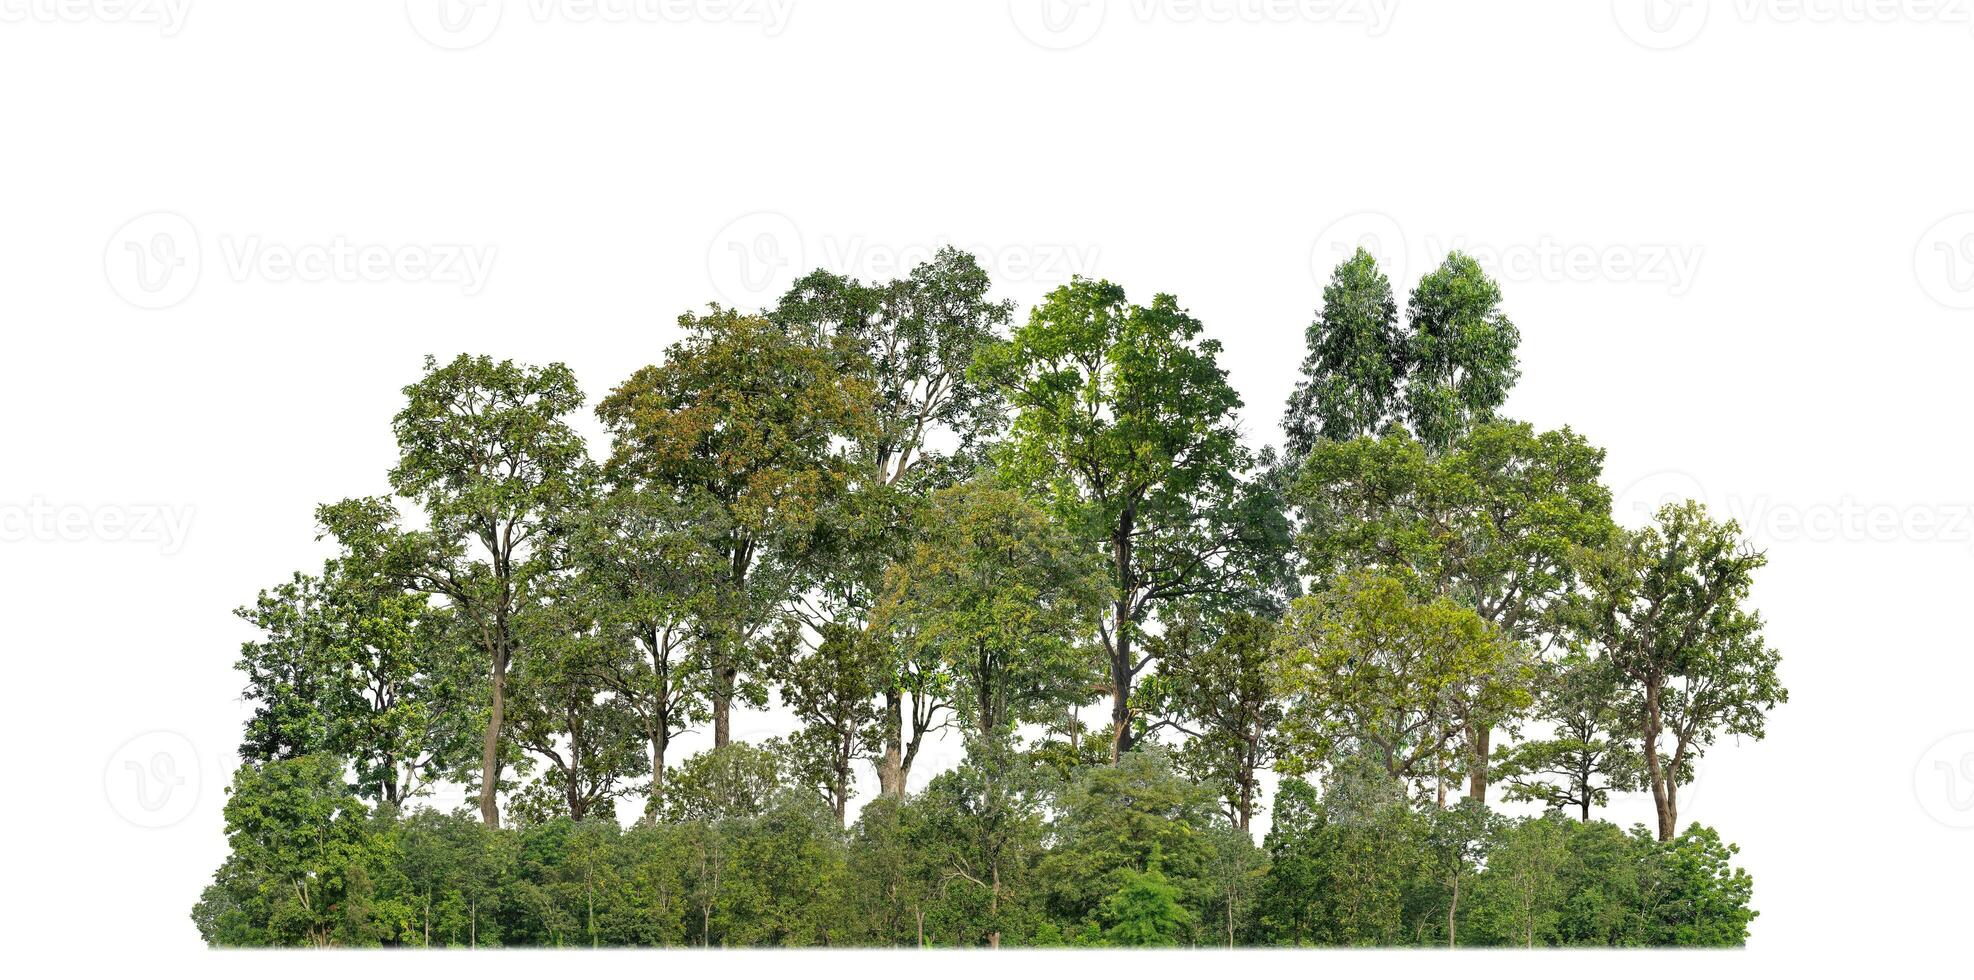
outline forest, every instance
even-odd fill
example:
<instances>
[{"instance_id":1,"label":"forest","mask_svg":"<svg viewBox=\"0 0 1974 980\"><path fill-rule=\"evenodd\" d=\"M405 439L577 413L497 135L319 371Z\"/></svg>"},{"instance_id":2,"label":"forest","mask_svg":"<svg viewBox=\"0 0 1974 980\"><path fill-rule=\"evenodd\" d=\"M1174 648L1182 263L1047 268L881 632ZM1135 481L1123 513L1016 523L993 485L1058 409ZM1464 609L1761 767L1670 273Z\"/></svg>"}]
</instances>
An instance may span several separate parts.
<instances>
[{"instance_id":1,"label":"forest","mask_svg":"<svg viewBox=\"0 0 1974 980\"><path fill-rule=\"evenodd\" d=\"M759 312L712 307L680 317L680 338L594 403L609 445L592 447L575 426L588 401L568 367L470 356L428 361L390 422L398 453L376 495L324 503L315 513L323 564L266 588L237 614L253 631L239 657L250 716L223 811L230 852L191 914L212 946L1056 946L1742 946L1756 912L1736 847L1679 812L1699 759L1720 741L1755 742L1787 694L1750 593L1765 556L1696 501L1668 502L1641 528L1615 521L1602 450L1568 427L1548 432L1500 413L1522 372L1501 289L1472 257L1454 251L1400 298L1367 251L1342 261L1323 290L1278 446L1250 446L1218 343L1172 294L1135 304L1111 282L1073 279L1019 319L973 256L946 248L899 280L867 283L818 269ZM1653 824L1624 828L1597 816L1616 793L1650 794ZM748 741L750 717L793 718L790 734ZM430 803L441 787L469 801L452 813ZM684 757L674 743L689 733L712 747Z\"/></svg>"}]
</instances>

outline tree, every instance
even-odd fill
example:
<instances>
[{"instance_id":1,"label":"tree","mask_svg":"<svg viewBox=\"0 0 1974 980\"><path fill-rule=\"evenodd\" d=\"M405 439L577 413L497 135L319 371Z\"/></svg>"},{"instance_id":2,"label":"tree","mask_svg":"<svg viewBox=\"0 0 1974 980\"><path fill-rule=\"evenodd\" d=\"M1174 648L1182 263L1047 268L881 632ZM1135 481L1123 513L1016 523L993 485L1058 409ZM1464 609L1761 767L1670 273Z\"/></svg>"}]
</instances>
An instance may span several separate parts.
<instances>
[{"instance_id":1,"label":"tree","mask_svg":"<svg viewBox=\"0 0 1974 980\"><path fill-rule=\"evenodd\" d=\"M1197 917L1181 903L1181 891L1167 880L1160 868L1160 856L1155 846L1145 870L1126 869L1119 889L1105 899L1098 912L1098 920L1105 924L1103 935L1109 945L1130 947L1179 945L1190 934Z\"/></svg>"},{"instance_id":2,"label":"tree","mask_svg":"<svg viewBox=\"0 0 1974 980\"><path fill-rule=\"evenodd\" d=\"M1473 424L1490 419L1520 375L1515 352L1521 338L1516 327L1500 309L1501 291L1473 258L1456 251L1416 286L1408 303L1407 363L1410 370L1404 395L1407 419L1420 440L1435 451L1446 449Z\"/></svg>"},{"instance_id":3,"label":"tree","mask_svg":"<svg viewBox=\"0 0 1974 980\"><path fill-rule=\"evenodd\" d=\"M982 439L1001 422L1001 400L995 388L967 374L979 350L1001 338L1011 317L1012 303L988 299L989 278L971 255L946 246L900 280L869 285L819 269L797 281L769 317L836 350L848 371L868 381L871 423L857 433L850 451L851 492L825 511L819 613L811 627L832 623L854 630L867 629L881 591L884 569L910 546L911 513L929 491L962 478ZM890 677L883 682L876 766L882 793L903 799L912 762L925 736L938 727L934 720L939 693L918 687L928 679L909 659L890 661Z\"/></svg>"},{"instance_id":4,"label":"tree","mask_svg":"<svg viewBox=\"0 0 1974 980\"><path fill-rule=\"evenodd\" d=\"M614 437L608 471L619 486L634 486L713 517L706 541L719 558L714 578L704 589L705 602L695 638L704 659L715 746L728 744L733 703L762 704L767 693L757 673L768 640L802 585L798 559L823 503L842 490L848 471L836 444L869 428L869 382L844 371L833 348L766 319L715 308L706 316L684 315L679 321L687 336L669 347L663 363L642 368L605 398L596 411Z\"/></svg>"},{"instance_id":5,"label":"tree","mask_svg":"<svg viewBox=\"0 0 1974 980\"><path fill-rule=\"evenodd\" d=\"M1452 760L1449 752L1459 723L1453 705L1457 698L1497 685L1511 652L1493 629L1470 610L1443 599L1418 602L1397 577L1369 572L1345 576L1325 592L1295 600L1279 634L1276 687L1288 701L1283 727L1285 767L1293 773L1322 769L1359 752L1367 754L1392 778L1410 783L1438 777Z\"/></svg>"},{"instance_id":6,"label":"tree","mask_svg":"<svg viewBox=\"0 0 1974 980\"><path fill-rule=\"evenodd\" d=\"M1302 366L1302 376L1290 398L1283 425L1287 435L1285 455L1292 468L1304 460L1320 440L1340 441L1381 432L1394 417L1400 405L1400 391L1408 369L1406 339L1399 329L1397 307L1390 283L1369 252L1361 248L1336 268L1323 291L1323 305L1315 321L1306 330L1308 350Z\"/></svg>"},{"instance_id":7,"label":"tree","mask_svg":"<svg viewBox=\"0 0 1974 980\"><path fill-rule=\"evenodd\" d=\"M1578 584L1577 561L1585 548L1601 547L1614 535L1608 492L1600 482L1603 453L1569 430L1538 432L1525 423L1498 421L1476 425L1443 453L1402 433L1319 446L1306 462L1294 494L1306 523L1299 541L1306 568L1319 583L1356 569L1382 569L1405 578L1424 596L1444 597L1471 609L1510 643L1513 654L1496 684L1468 691L1453 702L1461 723L1460 770L1467 775L1469 795L1486 800L1493 731L1511 724L1529 703L1535 663L1559 633L1556 611Z\"/></svg>"},{"instance_id":8,"label":"tree","mask_svg":"<svg viewBox=\"0 0 1974 980\"><path fill-rule=\"evenodd\" d=\"M649 762L641 749L637 716L599 681L605 672L599 665L618 656L613 637L602 632L592 614L595 609L563 593L525 617L523 629L526 640L514 674L516 694L510 724L515 742L548 762L540 789L561 805L550 808L545 800L534 801L531 823L559 814L580 822L592 816L614 816L614 800L630 790L628 781L649 771ZM568 589L566 580L557 589Z\"/></svg>"},{"instance_id":9,"label":"tree","mask_svg":"<svg viewBox=\"0 0 1974 980\"><path fill-rule=\"evenodd\" d=\"M1038 870L1050 905L1063 921L1103 927L1102 910L1107 900L1157 863L1162 876L1180 889L1191 912L1212 888L1202 882L1214 856L1207 830L1214 825L1215 810L1211 791L1194 785L1173 772L1169 755L1155 747L1136 751L1115 764L1094 767L1081 771L1055 802L1058 812L1053 845Z\"/></svg>"},{"instance_id":10,"label":"tree","mask_svg":"<svg viewBox=\"0 0 1974 980\"><path fill-rule=\"evenodd\" d=\"M1147 713L1160 717L1156 725L1174 728L1190 736L1177 756L1181 768L1205 784L1221 788L1224 810L1236 829L1246 831L1260 799L1260 771L1272 764L1280 748L1280 728L1285 713L1273 687L1277 673L1276 622L1251 612L1239 611L1213 622L1201 612L1176 618L1150 645L1160 658L1160 673L1145 685L1146 700L1157 705Z\"/></svg>"},{"instance_id":11,"label":"tree","mask_svg":"<svg viewBox=\"0 0 1974 980\"><path fill-rule=\"evenodd\" d=\"M243 765L236 773L224 808L230 855L195 912L211 941L247 946L367 944L375 939L371 924L357 911L368 886L360 862L366 839L365 810L344 784L344 761L328 755L306 755Z\"/></svg>"},{"instance_id":12,"label":"tree","mask_svg":"<svg viewBox=\"0 0 1974 980\"><path fill-rule=\"evenodd\" d=\"M1567 874L1572 855L1569 847L1573 827L1555 811L1544 816L1503 824L1489 843L1486 865L1476 884L1474 918L1495 941L1533 949L1540 938L1547 944L1560 920L1567 897Z\"/></svg>"},{"instance_id":13,"label":"tree","mask_svg":"<svg viewBox=\"0 0 1974 980\"><path fill-rule=\"evenodd\" d=\"M1662 506L1653 525L1624 535L1616 546L1588 562L1587 588L1570 614L1583 636L1596 643L1638 703L1638 737L1657 814L1659 840L1671 841L1677 831L1677 788L1692 778L1692 763L1722 734L1763 738L1767 712L1788 699L1777 673L1780 655L1765 643L1760 616L1747 607L1754 573L1767 559L1741 542L1738 523L1711 521L1702 505L1688 501ZM1670 754L1662 740L1671 738Z\"/></svg>"},{"instance_id":14,"label":"tree","mask_svg":"<svg viewBox=\"0 0 1974 980\"><path fill-rule=\"evenodd\" d=\"M673 822L697 821L710 822L757 817L765 812L782 785L784 747L777 742L760 748L738 741L688 757L679 769L667 799L668 817Z\"/></svg>"},{"instance_id":15,"label":"tree","mask_svg":"<svg viewBox=\"0 0 1974 980\"><path fill-rule=\"evenodd\" d=\"M1443 889L1446 914L1446 942L1449 948L1456 948L1459 931L1459 913L1463 885L1478 873L1496 822L1484 803L1470 797L1451 807L1434 807L1428 814L1426 842L1432 870Z\"/></svg>"},{"instance_id":16,"label":"tree","mask_svg":"<svg viewBox=\"0 0 1974 980\"><path fill-rule=\"evenodd\" d=\"M626 488L614 492L578 522L571 553L576 575L569 588L570 600L584 605L595 624L601 644L598 655L581 665L633 716L646 742L650 774L644 818L654 820L665 810L667 755L672 739L704 716L707 708L705 681L692 644L694 625L707 617L702 589L718 578L721 557L710 544L717 517L683 506L671 498Z\"/></svg>"},{"instance_id":17,"label":"tree","mask_svg":"<svg viewBox=\"0 0 1974 980\"><path fill-rule=\"evenodd\" d=\"M1111 568L1113 603L1098 627L1109 660L1114 762L1132 748L1131 696L1136 678L1152 661L1136 649L1148 618L1170 601L1239 592L1242 560L1268 526L1242 522L1248 456L1237 441L1234 413L1242 404L1217 363L1219 343L1200 339L1201 325L1169 295L1157 295L1149 306L1129 305L1120 286L1080 279L1051 292L1009 342L984 350L979 371L1003 385L1017 413L1001 461L1009 477L1036 490L1075 532L1102 549Z\"/></svg>"},{"instance_id":18,"label":"tree","mask_svg":"<svg viewBox=\"0 0 1974 980\"><path fill-rule=\"evenodd\" d=\"M1589 822L1591 807L1606 805L1610 792L1639 789L1641 765L1638 749L1629 739L1628 707L1618 677L1608 661L1577 652L1545 666L1537 690L1533 719L1550 727L1550 738L1528 740L1496 750L1494 771L1507 782L1506 799L1538 802L1550 809L1576 808L1584 822Z\"/></svg>"},{"instance_id":19,"label":"tree","mask_svg":"<svg viewBox=\"0 0 1974 980\"><path fill-rule=\"evenodd\" d=\"M1737 947L1746 944L1748 925L1757 914L1749 907L1753 881L1746 871L1731 865L1739 847L1723 842L1715 830L1695 824L1672 841L1662 844L1658 866L1660 872L1651 910L1655 928L1654 942L1665 946Z\"/></svg>"},{"instance_id":20,"label":"tree","mask_svg":"<svg viewBox=\"0 0 1974 980\"><path fill-rule=\"evenodd\" d=\"M879 719L875 704L879 672L870 653L874 645L866 634L828 623L823 636L807 654L794 654L797 643L792 634L784 637L775 675L780 682L781 700L805 726L790 739L794 774L822 792L839 827L843 826L854 786L853 777L856 762L865 755L872 727Z\"/></svg>"},{"instance_id":21,"label":"tree","mask_svg":"<svg viewBox=\"0 0 1974 980\"><path fill-rule=\"evenodd\" d=\"M948 694L977 741L999 745L1011 737L1018 723L1040 720L1040 713L1055 704L1085 701L1093 679L1084 625L1103 602L1107 583L1090 553L1046 514L1015 492L977 481L935 492L915 536L918 542L906 559L888 569L884 597L877 619L895 648L926 653L922 661L951 682Z\"/></svg>"},{"instance_id":22,"label":"tree","mask_svg":"<svg viewBox=\"0 0 1974 980\"><path fill-rule=\"evenodd\" d=\"M462 355L442 367L428 357L426 377L404 389L408 404L393 420L401 457L389 476L394 492L417 503L429 520L426 531L398 530L396 507L383 498L358 498L326 506L318 510L319 523L362 563L410 588L443 596L482 659L489 685L480 772L480 811L488 826L498 826L500 776L508 757L501 740L506 729L507 673L519 646L517 620L556 571L555 542L587 490L589 470L583 439L564 421L584 400L571 372L561 363L537 367Z\"/></svg>"}]
</instances>

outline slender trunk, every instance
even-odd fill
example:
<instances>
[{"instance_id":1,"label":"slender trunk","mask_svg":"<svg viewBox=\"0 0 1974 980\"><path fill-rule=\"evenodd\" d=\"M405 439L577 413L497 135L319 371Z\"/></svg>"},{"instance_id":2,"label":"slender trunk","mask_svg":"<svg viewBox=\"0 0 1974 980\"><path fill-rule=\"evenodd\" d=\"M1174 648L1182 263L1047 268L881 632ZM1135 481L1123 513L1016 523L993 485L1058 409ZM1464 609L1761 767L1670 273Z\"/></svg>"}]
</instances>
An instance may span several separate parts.
<instances>
[{"instance_id":1,"label":"slender trunk","mask_svg":"<svg viewBox=\"0 0 1974 980\"><path fill-rule=\"evenodd\" d=\"M503 642L494 659L492 685L491 709L484 736L482 766L482 785L480 791L480 807L483 823L489 827L499 828L498 787L501 770L500 739L504 725L504 704L508 653Z\"/></svg>"},{"instance_id":2,"label":"slender trunk","mask_svg":"<svg viewBox=\"0 0 1974 980\"><path fill-rule=\"evenodd\" d=\"M1673 839L1676 819L1672 809L1673 803L1669 778L1659 754L1659 739L1662 723L1660 703L1661 685L1655 678L1646 683L1643 746L1657 819L1658 840L1669 841Z\"/></svg>"},{"instance_id":3,"label":"slender trunk","mask_svg":"<svg viewBox=\"0 0 1974 980\"><path fill-rule=\"evenodd\" d=\"M1135 514L1128 506L1120 517L1113 543L1114 572L1118 589L1114 610L1111 666L1113 739L1112 762L1116 763L1133 747L1130 728L1130 698L1135 665L1132 660L1132 631L1134 580L1132 569L1132 533Z\"/></svg>"},{"instance_id":4,"label":"slender trunk","mask_svg":"<svg viewBox=\"0 0 1974 980\"><path fill-rule=\"evenodd\" d=\"M668 746L668 737L661 724L658 730L653 732L650 737L650 746L652 770L652 778L649 790L646 815L649 822L656 822L662 814L665 796L665 780L666 770L665 757Z\"/></svg>"},{"instance_id":5,"label":"slender trunk","mask_svg":"<svg viewBox=\"0 0 1974 980\"><path fill-rule=\"evenodd\" d=\"M1591 805L1588 793L1584 793L1584 797L1580 802L1581 822L1586 824L1590 822L1590 811Z\"/></svg>"},{"instance_id":6,"label":"slender trunk","mask_svg":"<svg viewBox=\"0 0 1974 980\"><path fill-rule=\"evenodd\" d=\"M902 712L903 692L894 686L884 692L884 707L882 716L883 734L883 749L876 765L881 794L901 801L905 795L902 760L903 752Z\"/></svg>"},{"instance_id":7,"label":"slender trunk","mask_svg":"<svg viewBox=\"0 0 1974 980\"><path fill-rule=\"evenodd\" d=\"M1477 802L1485 803L1489 776L1488 765L1491 740L1491 726L1483 724L1475 724L1470 735L1472 754L1468 794L1469 798Z\"/></svg>"},{"instance_id":8,"label":"slender trunk","mask_svg":"<svg viewBox=\"0 0 1974 980\"><path fill-rule=\"evenodd\" d=\"M1459 898L1459 875L1455 874L1452 879L1452 894L1448 914L1448 948L1456 948L1456 925L1457 909Z\"/></svg>"}]
</instances>

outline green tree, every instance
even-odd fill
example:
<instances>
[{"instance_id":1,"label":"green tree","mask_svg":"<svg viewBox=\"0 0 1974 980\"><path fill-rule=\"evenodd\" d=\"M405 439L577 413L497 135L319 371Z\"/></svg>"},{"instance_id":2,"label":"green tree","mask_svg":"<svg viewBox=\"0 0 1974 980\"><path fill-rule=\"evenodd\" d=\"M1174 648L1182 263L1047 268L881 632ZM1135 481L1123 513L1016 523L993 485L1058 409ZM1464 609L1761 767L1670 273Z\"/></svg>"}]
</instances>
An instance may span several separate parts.
<instances>
[{"instance_id":1,"label":"green tree","mask_svg":"<svg viewBox=\"0 0 1974 980\"><path fill-rule=\"evenodd\" d=\"M869 429L869 382L844 370L832 346L765 319L716 308L707 316L684 315L679 321L687 336L670 346L662 363L639 369L596 409L615 440L608 470L619 486L633 486L709 516L707 544L718 557L694 641L701 646L716 747L728 744L733 703L764 704L766 692L758 671L768 641L783 622L803 582L800 559L825 503L844 488L848 465L836 443Z\"/></svg>"},{"instance_id":2,"label":"green tree","mask_svg":"<svg viewBox=\"0 0 1974 980\"><path fill-rule=\"evenodd\" d=\"M1582 821L1589 822L1591 807L1606 805L1610 792L1636 790L1641 784L1641 762L1638 748L1629 740L1628 706L1617 675L1607 660L1575 652L1543 667L1532 718L1549 727L1549 738L1531 739L1495 751L1494 773L1506 782L1506 799L1537 802L1550 809L1577 808Z\"/></svg>"},{"instance_id":3,"label":"green tree","mask_svg":"<svg viewBox=\"0 0 1974 980\"><path fill-rule=\"evenodd\" d=\"M1764 641L1760 615L1747 607L1754 571L1766 564L1766 556L1743 545L1737 523L1711 521L1702 505L1691 501L1661 507L1654 525L1627 535L1589 564L1588 586L1572 613L1573 622L1591 642L1596 643L1638 703L1638 737L1656 810L1659 840L1672 841L1677 828L1678 787L1692 778L1692 764L1721 734L1763 738L1767 713L1789 696L1778 678L1779 654Z\"/></svg>"},{"instance_id":4,"label":"green tree","mask_svg":"<svg viewBox=\"0 0 1974 980\"><path fill-rule=\"evenodd\" d=\"M1599 547L1611 540L1610 495L1600 482L1603 453L1569 430L1538 432L1525 423L1498 421L1476 425L1445 452L1437 453L1402 432L1319 446L1306 463L1293 495L1306 522L1299 543L1306 567L1319 583L1360 568L1382 569L1406 579L1424 596L1444 597L1471 609L1510 643L1513 654L1496 683L1464 692L1453 701L1462 732L1458 768L1467 775L1468 794L1485 802L1494 731L1513 724L1530 703L1536 661L1558 634L1557 609L1579 584L1578 562L1583 549Z\"/></svg>"},{"instance_id":5,"label":"green tree","mask_svg":"<svg viewBox=\"0 0 1974 980\"><path fill-rule=\"evenodd\" d=\"M1092 555L1045 513L1015 492L976 481L935 492L925 512L911 553L888 570L884 598L877 617L893 647L923 653L913 658L950 680L946 691L977 741L998 745L1012 737L1016 725L1037 720L1053 705L1085 701L1095 681L1085 625L1104 602L1107 584Z\"/></svg>"},{"instance_id":6,"label":"green tree","mask_svg":"<svg viewBox=\"0 0 1974 980\"><path fill-rule=\"evenodd\" d=\"M1133 747L1131 696L1137 676L1151 663L1137 648L1148 618L1172 600L1238 593L1246 582L1242 559L1259 547L1269 525L1248 520L1249 487L1241 480L1251 461L1236 439L1235 414L1241 403L1217 362L1220 344L1200 337L1202 326L1169 295L1157 295L1149 306L1129 305L1120 286L1079 279L1050 293L1007 343L983 351L980 374L1003 385L1017 413L1001 461L1009 478L1036 489L1075 532L1104 550L1115 593L1099 628L1111 674L1113 760L1120 759Z\"/></svg>"},{"instance_id":7,"label":"green tree","mask_svg":"<svg viewBox=\"0 0 1974 980\"><path fill-rule=\"evenodd\" d=\"M1154 706L1146 713L1159 718L1154 727L1171 727L1190 736L1176 756L1182 769L1204 784L1220 788L1225 813L1238 831L1247 831L1260 800L1260 772L1273 763L1280 748L1280 729L1284 716L1283 704L1276 695L1276 623L1270 619L1244 610L1221 617L1193 610L1175 618L1148 645L1160 658L1160 673L1145 684L1146 701Z\"/></svg>"},{"instance_id":8,"label":"green tree","mask_svg":"<svg viewBox=\"0 0 1974 980\"><path fill-rule=\"evenodd\" d=\"M929 491L964 477L983 439L1002 423L1002 401L996 389L967 373L979 351L1003 337L1012 313L1011 303L989 299L990 279L972 255L947 247L912 269L907 278L869 285L819 269L797 281L769 317L834 348L848 371L868 381L870 424L856 432L850 451L850 491L823 512L818 561L818 613L808 624L815 630L827 624L867 631L880 596L885 568L910 547L912 516ZM876 767L882 793L902 799L913 762L925 737L937 729L942 696L921 664L897 655L885 664L890 675L882 684Z\"/></svg>"},{"instance_id":9,"label":"green tree","mask_svg":"<svg viewBox=\"0 0 1974 980\"><path fill-rule=\"evenodd\" d=\"M1570 847L1573 827L1554 810L1546 816L1503 824L1489 844L1485 869L1476 882L1473 918L1491 942L1534 948L1538 942L1551 943L1568 895L1568 871L1572 858Z\"/></svg>"},{"instance_id":10,"label":"green tree","mask_svg":"<svg viewBox=\"0 0 1974 980\"><path fill-rule=\"evenodd\" d=\"M1520 338L1517 328L1500 309L1501 291L1473 258L1455 250L1415 287L1408 304L1407 364L1410 370L1404 394L1407 420L1420 440L1435 451L1446 449L1474 424L1490 419L1519 377L1516 353Z\"/></svg>"},{"instance_id":11,"label":"green tree","mask_svg":"<svg viewBox=\"0 0 1974 980\"><path fill-rule=\"evenodd\" d=\"M1131 947L1180 945L1190 934L1197 917L1181 903L1181 890L1170 883L1160 869L1160 857L1155 847L1145 870L1125 869L1120 887L1104 900L1097 913L1098 919L1104 926L1103 936L1109 945Z\"/></svg>"},{"instance_id":12,"label":"green tree","mask_svg":"<svg viewBox=\"0 0 1974 980\"><path fill-rule=\"evenodd\" d=\"M1302 376L1290 398L1283 426L1287 435L1285 455L1292 468L1306 458L1320 440L1346 440L1381 432L1400 408L1400 392L1408 367L1406 337L1399 330L1397 305L1389 282L1369 252L1359 247L1353 256L1337 266L1323 292L1323 307L1306 332L1308 351L1302 366Z\"/></svg>"},{"instance_id":13,"label":"green tree","mask_svg":"<svg viewBox=\"0 0 1974 980\"><path fill-rule=\"evenodd\" d=\"M372 924L358 912L369 886L361 865L366 839L366 810L344 784L344 762L328 755L308 755L243 765L236 773L224 808L230 854L193 915L210 943L236 946L367 945L376 939Z\"/></svg>"},{"instance_id":14,"label":"green tree","mask_svg":"<svg viewBox=\"0 0 1974 980\"><path fill-rule=\"evenodd\" d=\"M512 755L505 749L508 671L519 648L518 621L557 571L557 540L586 491L590 474L583 440L564 420L584 400L571 372L561 363L537 367L462 355L442 367L428 357L426 377L404 389L408 404L393 420L401 457L389 476L394 492L417 503L429 521L425 531L400 531L395 506L383 498L352 499L320 508L317 519L357 560L413 589L443 596L484 663L487 697L479 781L481 818L490 826L498 826L500 774Z\"/></svg>"},{"instance_id":15,"label":"green tree","mask_svg":"<svg viewBox=\"0 0 1974 980\"><path fill-rule=\"evenodd\" d=\"M1344 576L1327 591L1294 601L1278 635L1276 688L1286 699L1283 763L1291 773L1320 770L1340 759L1368 753L1391 778L1406 782L1436 781L1453 761L1451 749L1459 724L1455 700L1500 683L1512 653L1493 628L1471 611L1443 598L1419 602L1399 579L1375 572Z\"/></svg>"},{"instance_id":16,"label":"green tree","mask_svg":"<svg viewBox=\"0 0 1974 980\"><path fill-rule=\"evenodd\" d=\"M1209 834L1216 816L1212 792L1177 776L1166 752L1155 747L1134 752L1115 764L1087 768L1059 795L1053 843L1039 870L1050 905L1062 922L1103 926L1100 909L1108 899L1134 880L1132 874L1148 872L1156 858L1163 876L1180 889L1193 915L1212 886L1202 883L1215 853Z\"/></svg>"},{"instance_id":17,"label":"green tree","mask_svg":"<svg viewBox=\"0 0 1974 980\"><path fill-rule=\"evenodd\" d=\"M695 624L706 618L704 587L718 578L721 557L709 543L718 516L686 508L671 498L626 488L617 491L583 515L577 525L570 557L576 574L567 589L569 602L581 604L596 627L597 653L579 666L633 718L646 743L649 773L645 819L654 819L665 810L667 755L673 738L706 715L708 706L704 676L693 641Z\"/></svg>"}]
</instances>

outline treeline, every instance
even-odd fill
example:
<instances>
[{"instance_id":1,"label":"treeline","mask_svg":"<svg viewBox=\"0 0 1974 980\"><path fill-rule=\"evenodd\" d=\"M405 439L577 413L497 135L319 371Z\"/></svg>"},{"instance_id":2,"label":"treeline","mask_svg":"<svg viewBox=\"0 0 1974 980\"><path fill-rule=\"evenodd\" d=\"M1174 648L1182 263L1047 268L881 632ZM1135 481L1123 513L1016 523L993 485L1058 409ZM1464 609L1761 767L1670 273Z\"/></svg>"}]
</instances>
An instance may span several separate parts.
<instances>
[{"instance_id":1,"label":"treeline","mask_svg":"<svg viewBox=\"0 0 1974 980\"><path fill-rule=\"evenodd\" d=\"M971 256L947 249L903 280L869 285L818 270L760 314L718 308L681 318L683 337L597 404L611 444L599 461L568 422L586 401L569 370L461 355L406 388L388 494L323 505L317 519L335 557L239 610L260 635L242 648L251 718L226 816L232 852L193 916L212 944L1734 944L1745 938L1750 885L1711 830L1678 831L1678 791L1719 736L1762 737L1766 712L1787 698L1748 594L1763 557L1693 501L1667 506L1641 531L1615 525L1599 450L1570 430L1542 431L1497 415L1517 376L1518 333L1479 265L1457 252L1415 286L1402 316L1388 280L1364 251L1339 266L1324 293L1279 451L1244 446L1217 344L1170 294L1136 305L1113 283L1077 280L1049 294L1019 326ZM758 747L731 739L733 714L773 702L795 715L797 731ZM1626 833L1591 818L1612 792L1649 790L1658 825ZM967 747L958 769L913 779L921 748L947 730ZM414 804L440 782L477 795L476 820ZM1284 774L1264 848L1248 832L1269 770ZM1551 816L1509 821L1488 810L1490 795L1539 803ZM678 761L675 738L710 729L713 749ZM868 765L880 790L858 813L854 789Z\"/></svg>"}]
</instances>

